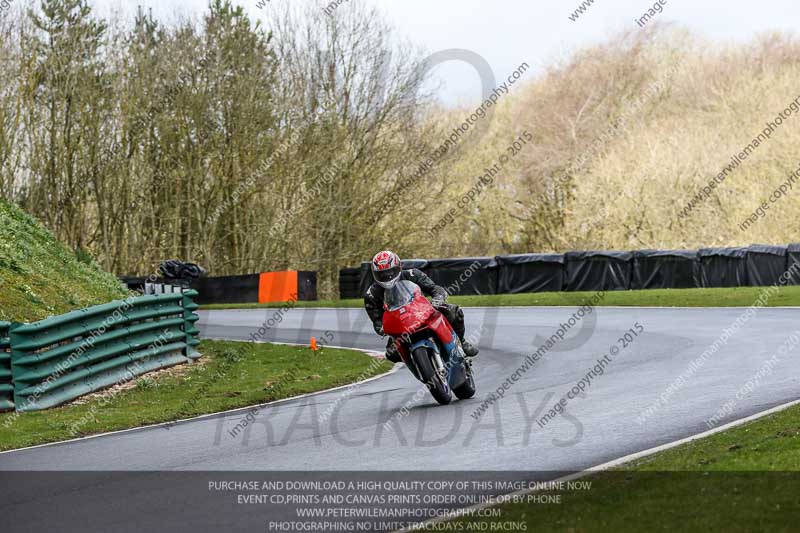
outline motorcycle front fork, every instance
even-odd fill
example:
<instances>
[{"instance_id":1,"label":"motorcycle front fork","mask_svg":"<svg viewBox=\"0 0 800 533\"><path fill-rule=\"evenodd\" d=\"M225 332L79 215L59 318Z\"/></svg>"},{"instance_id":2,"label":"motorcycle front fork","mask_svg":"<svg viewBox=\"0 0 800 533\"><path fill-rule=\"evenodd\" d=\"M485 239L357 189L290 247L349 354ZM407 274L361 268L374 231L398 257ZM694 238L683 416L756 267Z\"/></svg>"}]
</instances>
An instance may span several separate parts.
<instances>
[{"instance_id":1,"label":"motorcycle front fork","mask_svg":"<svg viewBox=\"0 0 800 533\"><path fill-rule=\"evenodd\" d=\"M433 360L435 368L437 372L446 383L447 377L447 370L442 360L440 352L438 350L434 352L434 356Z\"/></svg>"}]
</instances>

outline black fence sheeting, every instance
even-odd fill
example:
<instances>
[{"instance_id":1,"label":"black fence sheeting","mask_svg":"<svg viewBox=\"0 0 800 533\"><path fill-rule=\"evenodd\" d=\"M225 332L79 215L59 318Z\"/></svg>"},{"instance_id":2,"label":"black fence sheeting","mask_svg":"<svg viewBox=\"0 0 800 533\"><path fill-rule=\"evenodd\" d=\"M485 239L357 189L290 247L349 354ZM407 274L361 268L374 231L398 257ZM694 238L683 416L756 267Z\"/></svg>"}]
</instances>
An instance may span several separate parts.
<instances>
[{"instance_id":1,"label":"black fence sheeting","mask_svg":"<svg viewBox=\"0 0 800 533\"><path fill-rule=\"evenodd\" d=\"M497 294L527 293L534 292L554 292L561 291L564 284L564 254L519 254L515 255L497 256L496 260L498 265L498 283Z\"/></svg>"},{"instance_id":2,"label":"black fence sheeting","mask_svg":"<svg viewBox=\"0 0 800 533\"><path fill-rule=\"evenodd\" d=\"M199 295L196 299L197 303L202 304L252 303L259 301L259 274L251 274L249 275L216 277L202 278L190 281L189 287L198 291Z\"/></svg>"},{"instance_id":3,"label":"black fence sheeting","mask_svg":"<svg viewBox=\"0 0 800 533\"><path fill-rule=\"evenodd\" d=\"M297 289L298 297L297 297L299 301L315 301L318 299L317 292L317 272L311 271L298 271Z\"/></svg>"},{"instance_id":4,"label":"black fence sheeting","mask_svg":"<svg viewBox=\"0 0 800 533\"><path fill-rule=\"evenodd\" d=\"M486 295L497 294L498 280L498 263L494 257L474 257L470 258L436 259L426 261L427 265L421 270L431 277L436 284L445 288L450 295Z\"/></svg>"},{"instance_id":5,"label":"black fence sheeting","mask_svg":"<svg viewBox=\"0 0 800 533\"><path fill-rule=\"evenodd\" d=\"M150 279L143 277L128 277L120 278L130 291L144 292L145 283L162 284L180 286L197 290L199 294L195 299L198 304L251 303L258 302L259 280L259 274L192 279L160 278Z\"/></svg>"},{"instance_id":6,"label":"black fence sheeting","mask_svg":"<svg viewBox=\"0 0 800 533\"><path fill-rule=\"evenodd\" d=\"M415 268L423 271L428 267L429 261L424 259L410 259L408 260L402 260L401 264L402 264L403 269L413 269Z\"/></svg>"},{"instance_id":7,"label":"black fence sheeting","mask_svg":"<svg viewBox=\"0 0 800 533\"><path fill-rule=\"evenodd\" d=\"M800 285L800 243L792 243L787 246L787 270L790 273L789 284L794 285Z\"/></svg>"},{"instance_id":8,"label":"black fence sheeting","mask_svg":"<svg viewBox=\"0 0 800 533\"><path fill-rule=\"evenodd\" d=\"M505 294L536 292L615 290L636 289L673 289L713 287L766 286L778 283L784 272L797 265L789 284L800 284L800 243L785 246L761 245L727 248L706 248L699 250L642 250L633 252L617 251L577 251L564 254L522 254L491 257L437 259L416 259L403 261L403 268L419 268L454 295ZM369 262L364 262L359 268L341 270L340 286L343 298L361 298L372 281ZM357 274L361 277L357 283L354 279Z\"/></svg>"},{"instance_id":9,"label":"black fence sheeting","mask_svg":"<svg viewBox=\"0 0 800 533\"><path fill-rule=\"evenodd\" d=\"M632 254L628 252L610 251L578 251L565 253L566 278L564 291L573 291L626 290L630 288Z\"/></svg>"},{"instance_id":10,"label":"black fence sheeting","mask_svg":"<svg viewBox=\"0 0 800 533\"><path fill-rule=\"evenodd\" d=\"M643 289L673 289L705 287L769 286L780 282L785 272L792 274L788 284L800 285L800 242L785 246L763 245L729 248L706 248L698 250L584 251L569 252L565 254L524 254L487 257L432 259L412 259L403 261L403 268L419 268L453 295L485 295L541 292ZM188 280L158 279L155 283L186 284L200 293L197 303L249 303L258 301L259 274ZM341 269L339 285L340 298L361 298L373 281L369 262L364 262L358 267ZM316 300L316 272L298 272L299 300ZM131 290L143 289L146 278L121 278Z\"/></svg>"},{"instance_id":11,"label":"black fence sheeting","mask_svg":"<svg viewBox=\"0 0 800 533\"><path fill-rule=\"evenodd\" d=\"M698 250L698 260L695 266L695 286L704 288L717 287L736 287L747 286L747 272L746 259L747 249L742 247L735 247L731 248L706 248Z\"/></svg>"},{"instance_id":12,"label":"black fence sheeting","mask_svg":"<svg viewBox=\"0 0 800 533\"><path fill-rule=\"evenodd\" d=\"M346 268L340 270L339 279L339 290L340 298L345 299L352 299L364 296L359 292L361 276L361 270L358 266L357 268Z\"/></svg>"},{"instance_id":13,"label":"black fence sheeting","mask_svg":"<svg viewBox=\"0 0 800 533\"><path fill-rule=\"evenodd\" d=\"M752 245L747 248L745 261L746 265L747 279L748 286L767 286L779 283L780 278L787 271L787 247L783 246L761 245Z\"/></svg>"},{"instance_id":14,"label":"black fence sheeting","mask_svg":"<svg viewBox=\"0 0 800 533\"><path fill-rule=\"evenodd\" d=\"M698 253L696 250L643 250L633 252L632 274L630 288L634 290L642 289L695 288L695 265Z\"/></svg>"},{"instance_id":15,"label":"black fence sheeting","mask_svg":"<svg viewBox=\"0 0 800 533\"><path fill-rule=\"evenodd\" d=\"M371 271L371 262L365 262L361 264L360 271L359 297L363 298L367 290L371 285L374 281Z\"/></svg>"}]
</instances>

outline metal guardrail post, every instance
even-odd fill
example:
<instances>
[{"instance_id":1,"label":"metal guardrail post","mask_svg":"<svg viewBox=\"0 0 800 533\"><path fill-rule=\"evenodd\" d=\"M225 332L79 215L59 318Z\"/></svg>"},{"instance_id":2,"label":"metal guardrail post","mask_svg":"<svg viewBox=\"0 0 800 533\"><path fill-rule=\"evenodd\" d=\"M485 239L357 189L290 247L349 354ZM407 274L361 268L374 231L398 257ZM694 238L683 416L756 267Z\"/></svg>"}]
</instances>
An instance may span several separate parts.
<instances>
[{"instance_id":1,"label":"metal guardrail post","mask_svg":"<svg viewBox=\"0 0 800 533\"><path fill-rule=\"evenodd\" d=\"M11 326L10 322L0 321L0 411L6 411L14 409L13 385L11 367L11 358L9 332Z\"/></svg>"},{"instance_id":2,"label":"metal guardrail post","mask_svg":"<svg viewBox=\"0 0 800 533\"><path fill-rule=\"evenodd\" d=\"M186 356L191 360L199 358L200 354L195 347L200 344L198 338L199 331L194 324L199 320L199 316L195 312L200 306L193 300L199 293L195 290L187 290L182 292L182 305L184 310L183 315L185 321L184 330L186 337Z\"/></svg>"}]
</instances>

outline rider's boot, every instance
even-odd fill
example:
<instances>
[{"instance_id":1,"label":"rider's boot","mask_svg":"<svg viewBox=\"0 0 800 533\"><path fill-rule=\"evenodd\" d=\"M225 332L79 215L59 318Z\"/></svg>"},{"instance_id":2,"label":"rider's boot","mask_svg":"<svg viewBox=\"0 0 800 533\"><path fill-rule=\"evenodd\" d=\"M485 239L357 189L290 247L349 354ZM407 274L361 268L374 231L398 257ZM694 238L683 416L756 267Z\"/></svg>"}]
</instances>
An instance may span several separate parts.
<instances>
[{"instance_id":1,"label":"rider's boot","mask_svg":"<svg viewBox=\"0 0 800 533\"><path fill-rule=\"evenodd\" d=\"M478 355L479 349L468 341L463 339L462 338L461 343L464 353L468 357L474 357Z\"/></svg>"},{"instance_id":2,"label":"rider's boot","mask_svg":"<svg viewBox=\"0 0 800 533\"><path fill-rule=\"evenodd\" d=\"M479 349L467 340L465 338L465 324L463 312L459 307L457 312L453 318L451 324L461 343L464 353L468 357L474 357L478 355Z\"/></svg>"}]
</instances>

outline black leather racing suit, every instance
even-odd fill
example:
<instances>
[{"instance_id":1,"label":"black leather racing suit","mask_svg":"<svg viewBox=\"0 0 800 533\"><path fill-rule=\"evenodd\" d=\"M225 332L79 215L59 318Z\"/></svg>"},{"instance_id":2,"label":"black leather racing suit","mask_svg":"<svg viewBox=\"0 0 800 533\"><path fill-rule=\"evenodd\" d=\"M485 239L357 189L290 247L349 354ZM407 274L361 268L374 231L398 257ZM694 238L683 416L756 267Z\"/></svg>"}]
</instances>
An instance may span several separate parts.
<instances>
[{"instance_id":1,"label":"black leather racing suit","mask_svg":"<svg viewBox=\"0 0 800 533\"><path fill-rule=\"evenodd\" d=\"M366 292L364 298L365 308L375 330L379 335L383 335L382 324L384 309L384 288L377 283L373 283ZM432 279L418 269L410 269L401 271L400 279L416 283L425 295L430 297L435 301L445 302L448 295L445 289L435 284ZM459 338L464 343L465 323L463 310L459 306L445 303L441 305L437 305L437 309L445 316ZM390 337L387 343L387 356L390 360L399 359L399 354L395 353L394 340Z\"/></svg>"}]
</instances>

